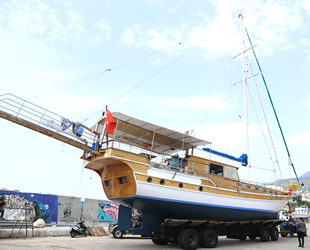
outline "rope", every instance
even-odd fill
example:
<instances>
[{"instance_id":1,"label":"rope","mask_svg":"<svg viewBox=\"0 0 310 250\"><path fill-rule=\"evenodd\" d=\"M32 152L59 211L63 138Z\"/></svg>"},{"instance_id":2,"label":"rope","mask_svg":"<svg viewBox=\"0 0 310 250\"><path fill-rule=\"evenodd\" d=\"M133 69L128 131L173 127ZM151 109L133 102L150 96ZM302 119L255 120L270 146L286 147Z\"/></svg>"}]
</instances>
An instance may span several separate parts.
<instances>
[{"instance_id":1,"label":"rope","mask_svg":"<svg viewBox=\"0 0 310 250\"><path fill-rule=\"evenodd\" d=\"M249 89L248 85L246 85L248 90L248 92L252 102L252 104L254 108L255 113L260 126L261 131L263 135L263 136L266 146L270 159L272 159L272 156L270 151L268 145L263 129L259 118L257 112L255 108L253 99ZM273 171L275 170L274 167L273 160L272 162L273 167Z\"/></svg>"},{"instance_id":2,"label":"rope","mask_svg":"<svg viewBox=\"0 0 310 250\"><path fill-rule=\"evenodd\" d=\"M175 59L165 66L150 76L148 77L144 80L129 90L123 94L107 105L107 106L111 106L113 104L117 101L125 96L135 89L137 88L144 83L159 73L181 58L195 48L197 46L194 46L183 54ZM97 111L83 121L84 122L98 113L102 111L102 109L101 109Z\"/></svg>"},{"instance_id":3,"label":"rope","mask_svg":"<svg viewBox=\"0 0 310 250\"><path fill-rule=\"evenodd\" d=\"M63 143L61 146L60 151L63 152L65 151L65 144L67 143Z\"/></svg>"},{"instance_id":4,"label":"rope","mask_svg":"<svg viewBox=\"0 0 310 250\"><path fill-rule=\"evenodd\" d=\"M273 150L275 154L275 160L278 166L282 181L282 183L284 182L281 170L276 151L273 139L271 133L271 132L267 118L263 105L261 97L259 91L255 76L253 77L260 102L261 106L264 116L268 130L271 141L273 148ZM252 68L251 63L249 63L252 75L254 75L253 69ZM266 140L265 141L268 151L269 152L269 151ZM269 154L272 159L270 152ZM252 97L251 98L252 100ZM253 100L252 101L253 103ZM264 138L265 140L265 137ZM273 165L274 167L274 164Z\"/></svg>"},{"instance_id":5,"label":"rope","mask_svg":"<svg viewBox=\"0 0 310 250\"><path fill-rule=\"evenodd\" d=\"M291 160L291 157L286 142L278 117L272 101L271 96L266 83L264 76L257 58L250 38L246 28L244 27L248 37L254 55L258 66L261 73L264 84L270 101L272 107L278 124L278 126L280 130L282 137L284 143L286 148L289 159L290 162L294 172L299 185L300 186L299 180L293 163Z\"/></svg>"},{"instance_id":6,"label":"rope","mask_svg":"<svg viewBox=\"0 0 310 250\"><path fill-rule=\"evenodd\" d=\"M188 39L183 42L180 42L160 50L154 52L149 54L133 60L114 67L90 74L64 83L59 84L55 86L38 91L24 96L22 97L24 98L28 96L36 95L30 98L28 98L28 100L42 96L63 88L65 88L78 83L92 78L98 76L105 74L105 73L113 70L127 65L140 60L158 53L169 49L182 44L191 39ZM43 94L35 95L39 93ZM44 94L45 91L49 91L45 93Z\"/></svg>"},{"instance_id":7,"label":"rope","mask_svg":"<svg viewBox=\"0 0 310 250\"><path fill-rule=\"evenodd\" d=\"M85 160L83 160L81 174L81 176L79 189L81 189L82 181L83 174L84 170Z\"/></svg>"}]
</instances>

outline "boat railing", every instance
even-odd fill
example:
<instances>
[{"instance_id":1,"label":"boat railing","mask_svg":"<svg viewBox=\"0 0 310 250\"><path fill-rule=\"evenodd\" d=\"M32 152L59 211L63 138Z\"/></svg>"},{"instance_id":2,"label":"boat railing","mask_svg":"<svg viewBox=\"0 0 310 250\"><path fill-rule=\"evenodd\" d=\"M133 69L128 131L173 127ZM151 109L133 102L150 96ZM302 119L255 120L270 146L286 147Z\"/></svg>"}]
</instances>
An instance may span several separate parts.
<instances>
[{"instance_id":1,"label":"boat railing","mask_svg":"<svg viewBox=\"0 0 310 250\"><path fill-rule=\"evenodd\" d=\"M258 182L239 179L226 176L213 174L208 172L197 171L192 168L188 167L188 165L186 169L186 160L189 159L185 157L181 157L174 155L166 154L161 152L157 152L142 148L115 140L109 142L106 144L102 144L103 148L114 148L122 150L145 156L149 162L151 168L160 169L176 172L176 174L184 174L194 176L199 176L208 180L214 179L212 177L216 177L216 182L212 181L212 185L221 188L246 191L253 193L264 193L272 195L278 195L278 192L283 190L277 190L277 189L268 187L268 184ZM175 166L171 165L172 158L175 158L179 165ZM191 162L199 164L206 164L198 160L191 160Z\"/></svg>"},{"instance_id":2,"label":"boat railing","mask_svg":"<svg viewBox=\"0 0 310 250\"><path fill-rule=\"evenodd\" d=\"M93 143L97 141L99 135L85 126L77 122L74 122L64 117L43 108L28 101L11 94L6 94L4 95L0 95L0 117L8 120L28 128L52 137L61 141L83 149L89 152Z\"/></svg>"}]
</instances>

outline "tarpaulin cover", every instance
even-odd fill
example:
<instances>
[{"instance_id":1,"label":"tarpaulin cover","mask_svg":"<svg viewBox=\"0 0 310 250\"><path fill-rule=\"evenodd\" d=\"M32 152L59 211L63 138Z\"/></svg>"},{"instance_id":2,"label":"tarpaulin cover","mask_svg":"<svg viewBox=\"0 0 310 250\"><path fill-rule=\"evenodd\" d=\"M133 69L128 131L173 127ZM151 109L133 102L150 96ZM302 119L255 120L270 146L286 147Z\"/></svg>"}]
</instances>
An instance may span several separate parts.
<instances>
[{"instance_id":1,"label":"tarpaulin cover","mask_svg":"<svg viewBox=\"0 0 310 250\"><path fill-rule=\"evenodd\" d=\"M204 150L211 153L227 158L235 161L241 162L243 166L247 166L248 162L248 158L246 154L243 154L238 158L235 157L224 153L213 150L209 148L203 148L203 150Z\"/></svg>"}]
</instances>

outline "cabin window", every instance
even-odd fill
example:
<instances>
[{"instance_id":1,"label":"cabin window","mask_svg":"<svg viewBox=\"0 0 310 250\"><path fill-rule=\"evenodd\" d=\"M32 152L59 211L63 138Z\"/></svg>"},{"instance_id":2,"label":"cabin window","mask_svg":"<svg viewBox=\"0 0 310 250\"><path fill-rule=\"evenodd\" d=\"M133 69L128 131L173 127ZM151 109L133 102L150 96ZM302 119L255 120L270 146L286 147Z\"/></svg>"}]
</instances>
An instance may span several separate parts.
<instances>
[{"instance_id":1,"label":"cabin window","mask_svg":"<svg viewBox=\"0 0 310 250\"><path fill-rule=\"evenodd\" d=\"M110 181L108 180L106 180L104 181L105 187L110 187L111 185L110 186Z\"/></svg>"},{"instance_id":2,"label":"cabin window","mask_svg":"<svg viewBox=\"0 0 310 250\"><path fill-rule=\"evenodd\" d=\"M270 192L268 193L273 194L273 191L271 190L268 191Z\"/></svg>"},{"instance_id":3,"label":"cabin window","mask_svg":"<svg viewBox=\"0 0 310 250\"><path fill-rule=\"evenodd\" d=\"M251 189L251 185L246 185L246 187L245 185L246 189Z\"/></svg>"},{"instance_id":4,"label":"cabin window","mask_svg":"<svg viewBox=\"0 0 310 250\"><path fill-rule=\"evenodd\" d=\"M179 183L179 187L182 188L183 188L183 184L181 183Z\"/></svg>"},{"instance_id":5,"label":"cabin window","mask_svg":"<svg viewBox=\"0 0 310 250\"><path fill-rule=\"evenodd\" d=\"M262 188L262 192L266 193L267 192L266 188Z\"/></svg>"},{"instance_id":6,"label":"cabin window","mask_svg":"<svg viewBox=\"0 0 310 250\"><path fill-rule=\"evenodd\" d=\"M259 191L259 187L254 187L255 191Z\"/></svg>"},{"instance_id":7,"label":"cabin window","mask_svg":"<svg viewBox=\"0 0 310 250\"><path fill-rule=\"evenodd\" d=\"M275 193L276 197L278 194L278 192L276 190Z\"/></svg>"},{"instance_id":8,"label":"cabin window","mask_svg":"<svg viewBox=\"0 0 310 250\"><path fill-rule=\"evenodd\" d=\"M148 183L152 182L152 178L150 177L148 177L147 180L147 182L150 182Z\"/></svg>"},{"instance_id":9,"label":"cabin window","mask_svg":"<svg viewBox=\"0 0 310 250\"><path fill-rule=\"evenodd\" d=\"M127 184L128 182L127 176L122 176L124 177L119 177L118 180L119 180L119 184Z\"/></svg>"},{"instance_id":10,"label":"cabin window","mask_svg":"<svg viewBox=\"0 0 310 250\"><path fill-rule=\"evenodd\" d=\"M165 183L165 182L162 178L160 181L161 186L162 185L166 184Z\"/></svg>"},{"instance_id":11,"label":"cabin window","mask_svg":"<svg viewBox=\"0 0 310 250\"><path fill-rule=\"evenodd\" d=\"M211 163L210 164L210 168L209 173L212 174L216 175L223 176L223 166L217 164Z\"/></svg>"},{"instance_id":12,"label":"cabin window","mask_svg":"<svg viewBox=\"0 0 310 250\"><path fill-rule=\"evenodd\" d=\"M236 182L236 186L241 188L242 186L242 184L238 182Z\"/></svg>"},{"instance_id":13,"label":"cabin window","mask_svg":"<svg viewBox=\"0 0 310 250\"><path fill-rule=\"evenodd\" d=\"M199 191L203 191L203 187L201 185L199 188Z\"/></svg>"}]
</instances>

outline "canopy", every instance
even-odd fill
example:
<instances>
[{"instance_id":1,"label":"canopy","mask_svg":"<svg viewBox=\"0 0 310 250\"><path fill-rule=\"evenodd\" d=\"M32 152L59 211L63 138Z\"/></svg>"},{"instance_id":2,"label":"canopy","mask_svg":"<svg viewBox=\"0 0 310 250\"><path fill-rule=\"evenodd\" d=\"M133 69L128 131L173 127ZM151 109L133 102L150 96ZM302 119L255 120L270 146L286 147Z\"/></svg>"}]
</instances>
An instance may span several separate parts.
<instances>
[{"instance_id":1,"label":"canopy","mask_svg":"<svg viewBox=\"0 0 310 250\"><path fill-rule=\"evenodd\" d=\"M198 146L210 144L210 142L196 138L190 135L171 130L160 126L137 119L118 112L113 112L112 115L117 123L113 136L109 134L109 137L114 138L118 141L141 147L159 152L170 154L178 151L183 149L194 148ZM98 122L99 125L96 132L102 133L103 131L106 117L102 117Z\"/></svg>"}]
</instances>

